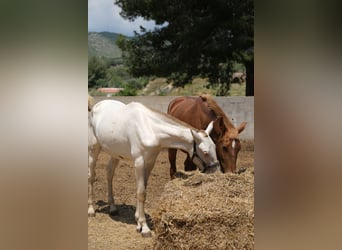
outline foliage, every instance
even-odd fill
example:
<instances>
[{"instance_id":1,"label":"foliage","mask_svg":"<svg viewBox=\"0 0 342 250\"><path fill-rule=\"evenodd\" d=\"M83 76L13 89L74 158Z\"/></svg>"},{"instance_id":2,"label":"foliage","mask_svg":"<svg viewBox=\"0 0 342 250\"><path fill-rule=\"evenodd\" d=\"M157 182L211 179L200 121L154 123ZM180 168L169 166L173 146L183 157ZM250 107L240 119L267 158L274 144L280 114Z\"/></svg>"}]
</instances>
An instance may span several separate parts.
<instances>
[{"instance_id":1,"label":"foliage","mask_svg":"<svg viewBox=\"0 0 342 250\"><path fill-rule=\"evenodd\" d=\"M95 57L90 57L90 59L88 61L88 88L93 88L98 87L103 85L103 82L106 77L106 67L105 65L99 58Z\"/></svg>"},{"instance_id":2,"label":"foliage","mask_svg":"<svg viewBox=\"0 0 342 250\"><path fill-rule=\"evenodd\" d=\"M132 78L127 69L127 68L122 65L113 66L109 64L106 65L106 62L100 58L96 57L90 57L88 65L88 85L89 91L95 95L101 94L96 92L96 89L102 87L111 87L124 88L116 95L128 96L132 96L137 95L138 91L146 86L149 80L150 79L146 77Z\"/></svg>"},{"instance_id":3,"label":"foliage","mask_svg":"<svg viewBox=\"0 0 342 250\"><path fill-rule=\"evenodd\" d=\"M94 95L100 95L101 93L97 92L96 89L102 87L114 87L123 88L123 91L119 92L119 95L137 95L138 90L142 89L147 84L148 80L146 77L132 78L132 75L128 72L127 68L122 65L121 51L116 44L115 41L126 38L125 36L114 33L104 32L96 33L98 32L88 32L88 51L89 55L88 66L88 87L90 92Z\"/></svg>"},{"instance_id":4,"label":"foliage","mask_svg":"<svg viewBox=\"0 0 342 250\"><path fill-rule=\"evenodd\" d=\"M253 48L254 44L253 32L254 8L252 0L218 0L208 1L192 0L184 1L158 0L143 0L139 1L127 0L115 0L116 4L122 8L121 15L129 20L133 20L140 16L148 20L154 20L159 26L152 31L148 31L141 27L141 34L136 33L134 38L128 39L121 37L117 40L117 44L122 51L123 59L129 70L134 76L151 75L166 77L173 81L175 86L182 86L187 83L195 76L208 77L211 84L220 87L220 96L228 93L234 63L239 62L249 67L246 71L249 80L253 80L250 75L254 62ZM250 81L249 85L255 82Z\"/></svg>"},{"instance_id":5,"label":"foliage","mask_svg":"<svg viewBox=\"0 0 342 250\"><path fill-rule=\"evenodd\" d=\"M121 65L123 62L121 57L119 58L103 57L101 57L101 58L106 66L106 67L115 66Z\"/></svg>"},{"instance_id":6,"label":"foliage","mask_svg":"<svg viewBox=\"0 0 342 250\"><path fill-rule=\"evenodd\" d=\"M117 94L117 95L122 96L135 96L137 95L137 91L139 88L134 80L132 80L128 81L124 86L123 85L124 89L118 93Z\"/></svg>"}]
</instances>

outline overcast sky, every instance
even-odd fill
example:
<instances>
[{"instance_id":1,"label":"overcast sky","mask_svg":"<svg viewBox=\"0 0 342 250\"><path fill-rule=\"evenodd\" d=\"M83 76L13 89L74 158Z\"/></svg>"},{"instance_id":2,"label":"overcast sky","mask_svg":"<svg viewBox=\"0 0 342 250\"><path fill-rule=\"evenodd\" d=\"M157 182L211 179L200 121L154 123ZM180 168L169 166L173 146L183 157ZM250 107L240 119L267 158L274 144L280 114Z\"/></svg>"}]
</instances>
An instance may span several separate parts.
<instances>
[{"instance_id":1,"label":"overcast sky","mask_svg":"<svg viewBox=\"0 0 342 250\"><path fill-rule=\"evenodd\" d=\"M148 29L153 29L155 25L154 21L146 21L140 18L133 22L129 22L129 21L122 18L119 13L121 9L118 6L114 5L114 0L88 0L88 31L93 32L100 32L105 31L118 33L123 34L127 36L133 36L133 30L140 32L140 25Z\"/></svg>"}]
</instances>

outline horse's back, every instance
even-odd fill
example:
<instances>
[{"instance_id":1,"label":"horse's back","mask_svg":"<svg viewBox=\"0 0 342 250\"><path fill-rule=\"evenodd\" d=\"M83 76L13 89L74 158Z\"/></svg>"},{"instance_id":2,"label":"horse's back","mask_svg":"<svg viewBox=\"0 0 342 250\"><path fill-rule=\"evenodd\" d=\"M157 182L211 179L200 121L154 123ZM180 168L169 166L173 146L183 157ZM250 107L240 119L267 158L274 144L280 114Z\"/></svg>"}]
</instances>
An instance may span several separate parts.
<instances>
[{"instance_id":1,"label":"horse's back","mask_svg":"<svg viewBox=\"0 0 342 250\"><path fill-rule=\"evenodd\" d=\"M171 101L168 107L168 114L169 114L181 120L198 129L205 129L210 122L212 120L210 116L210 112L201 97L191 97L184 96L175 98Z\"/></svg>"},{"instance_id":2,"label":"horse's back","mask_svg":"<svg viewBox=\"0 0 342 250\"><path fill-rule=\"evenodd\" d=\"M196 102L196 98L194 97L181 96L174 99L169 103L167 113L173 115L176 113L178 113L179 110L182 110L188 107L192 107L195 103Z\"/></svg>"},{"instance_id":3,"label":"horse's back","mask_svg":"<svg viewBox=\"0 0 342 250\"><path fill-rule=\"evenodd\" d=\"M118 101L110 100L104 100L93 107L93 125L96 137L97 137L98 141L103 149L114 157L117 156L125 158L129 158L142 148L146 143L150 141L153 134L150 130L150 116L152 111L140 103L132 102L127 105Z\"/></svg>"},{"instance_id":4,"label":"horse's back","mask_svg":"<svg viewBox=\"0 0 342 250\"><path fill-rule=\"evenodd\" d=\"M129 128L133 128L135 126L140 126L144 123L149 123L149 117L153 116L153 112L142 104L137 102L132 102L128 104L113 100L105 100L98 103L93 107L92 111L93 113L94 127L102 126L109 126L116 129L122 129L121 133L122 132L128 131Z\"/></svg>"},{"instance_id":5,"label":"horse's back","mask_svg":"<svg viewBox=\"0 0 342 250\"><path fill-rule=\"evenodd\" d=\"M114 112L124 109L126 105L123 103L119 101L113 100L102 100L94 105L92 109L93 114L103 113Z\"/></svg>"}]
</instances>

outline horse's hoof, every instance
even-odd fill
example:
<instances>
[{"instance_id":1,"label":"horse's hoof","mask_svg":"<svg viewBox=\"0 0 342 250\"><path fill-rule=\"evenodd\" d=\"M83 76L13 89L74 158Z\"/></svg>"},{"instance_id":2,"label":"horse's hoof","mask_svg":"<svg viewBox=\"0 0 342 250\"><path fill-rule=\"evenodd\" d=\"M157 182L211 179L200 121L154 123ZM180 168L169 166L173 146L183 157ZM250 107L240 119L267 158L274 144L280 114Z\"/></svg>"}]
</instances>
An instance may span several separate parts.
<instances>
[{"instance_id":1,"label":"horse's hoof","mask_svg":"<svg viewBox=\"0 0 342 250\"><path fill-rule=\"evenodd\" d=\"M141 232L141 235L146 238L147 237L151 237L152 235L151 231L147 231L149 232Z\"/></svg>"},{"instance_id":2,"label":"horse's hoof","mask_svg":"<svg viewBox=\"0 0 342 250\"><path fill-rule=\"evenodd\" d=\"M95 210L93 208L89 208L88 211L88 217L95 217Z\"/></svg>"},{"instance_id":3,"label":"horse's hoof","mask_svg":"<svg viewBox=\"0 0 342 250\"><path fill-rule=\"evenodd\" d=\"M137 233L141 233L142 229L141 227L137 226L136 227L136 231Z\"/></svg>"}]
</instances>

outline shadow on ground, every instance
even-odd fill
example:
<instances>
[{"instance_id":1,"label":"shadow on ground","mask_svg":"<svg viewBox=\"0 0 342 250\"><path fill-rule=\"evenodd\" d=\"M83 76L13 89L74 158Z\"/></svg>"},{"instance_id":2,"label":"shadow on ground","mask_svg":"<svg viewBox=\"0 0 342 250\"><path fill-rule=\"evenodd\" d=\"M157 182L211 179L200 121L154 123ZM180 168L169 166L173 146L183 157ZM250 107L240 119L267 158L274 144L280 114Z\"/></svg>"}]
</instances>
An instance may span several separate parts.
<instances>
[{"instance_id":1,"label":"shadow on ground","mask_svg":"<svg viewBox=\"0 0 342 250\"><path fill-rule=\"evenodd\" d=\"M131 224L136 225L135 216L135 214L136 206L129 205L123 204L116 204L118 211L116 214L109 214L109 207L108 203L102 200L98 200L95 204L99 207L96 210L97 213L107 214L113 220L127 224ZM152 231L153 229L153 223L150 215L145 213L146 218L148 225L149 226Z\"/></svg>"}]
</instances>

